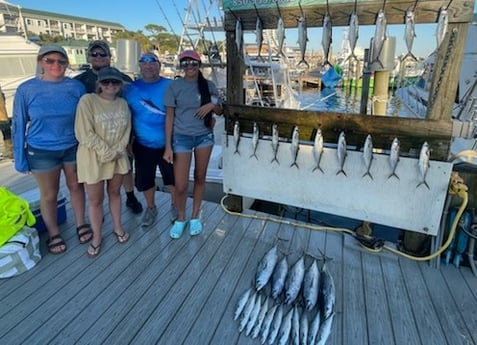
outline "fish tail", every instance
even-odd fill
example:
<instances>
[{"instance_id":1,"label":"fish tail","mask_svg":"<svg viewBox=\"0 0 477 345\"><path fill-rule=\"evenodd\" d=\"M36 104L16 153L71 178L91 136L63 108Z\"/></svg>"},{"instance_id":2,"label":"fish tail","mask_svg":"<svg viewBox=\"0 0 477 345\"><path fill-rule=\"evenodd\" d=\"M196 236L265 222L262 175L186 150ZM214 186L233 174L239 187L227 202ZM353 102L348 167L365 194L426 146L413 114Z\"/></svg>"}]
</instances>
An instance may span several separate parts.
<instances>
[{"instance_id":1,"label":"fish tail","mask_svg":"<svg viewBox=\"0 0 477 345\"><path fill-rule=\"evenodd\" d=\"M294 162L289 166L291 167L296 166L297 169L299 169L299 167L296 161Z\"/></svg>"},{"instance_id":2,"label":"fish tail","mask_svg":"<svg viewBox=\"0 0 477 345\"><path fill-rule=\"evenodd\" d=\"M416 56L411 52L409 51L402 59L401 61L405 61L408 58L410 58L417 62L418 60Z\"/></svg>"},{"instance_id":3,"label":"fish tail","mask_svg":"<svg viewBox=\"0 0 477 345\"><path fill-rule=\"evenodd\" d=\"M305 64L308 68L309 66L308 62L304 59L303 59L296 65L299 66L303 64Z\"/></svg>"},{"instance_id":4,"label":"fish tail","mask_svg":"<svg viewBox=\"0 0 477 345\"><path fill-rule=\"evenodd\" d=\"M362 178L366 177L364 176L369 176L373 181L374 179L371 173L369 172L371 171L367 171L366 173L362 175Z\"/></svg>"},{"instance_id":5,"label":"fish tail","mask_svg":"<svg viewBox=\"0 0 477 345\"><path fill-rule=\"evenodd\" d=\"M424 185L430 190L430 188L426 181L424 179L423 181L417 184L416 187L417 188L421 185L425 184Z\"/></svg>"},{"instance_id":6,"label":"fish tail","mask_svg":"<svg viewBox=\"0 0 477 345\"><path fill-rule=\"evenodd\" d=\"M234 154L236 154L240 155L240 154L237 148L234 152Z\"/></svg>"},{"instance_id":7,"label":"fish tail","mask_svg":"<svg viewBox=\"0 0 477 345\"><path fill-rule=\"evenodd\" d=\"M341 173L346 176L347 176L347 175L343 169L341 169L335 174L338 175Z\"/></svg>"},{"instance_id":8,"label":"fish tail","mask_svg":"<svg viewBox=\"0 0 477 345\"><path fill-rule=\"evenodd\" d=\"M279 162L276 156L271 160L271 162L272 164L275 160L279 166Z\"/></svg>"},{"instance_id":9,"label":"fish tail","mask_svg":"<svg viewBox=\"0 0 477 345\"><path fill-rule=\"evenodd\" d=\"M318 164L317 166L313 168L312 172L316 171L317 170L321 171L324 175L324 172L320 166Z\"/></svg>"},{"instance_id":10,"label":"fish tail","mask_svg":"<svg viewBox=\"0 0 477 345\"><path fill-rule=\"evenodd\" d=\"M388 179L389 179L394 176L395 177L399 180L400 180L399 176L393 171L388 177Z\"/></svg>"}]
</instances>

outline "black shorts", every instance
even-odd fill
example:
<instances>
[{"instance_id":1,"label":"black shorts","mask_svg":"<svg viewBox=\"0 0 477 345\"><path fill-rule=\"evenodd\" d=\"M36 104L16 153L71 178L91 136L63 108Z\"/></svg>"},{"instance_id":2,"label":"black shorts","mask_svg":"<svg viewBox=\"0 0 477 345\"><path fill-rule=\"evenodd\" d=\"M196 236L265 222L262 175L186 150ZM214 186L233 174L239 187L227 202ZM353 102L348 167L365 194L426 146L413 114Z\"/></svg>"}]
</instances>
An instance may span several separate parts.
<instances>
[{"instance_id":1,"label":"black shorts","mask_svg":"<svg viewBox=\"0 0 477 345\"><path fill-rule=\"evenodd\" d=\"M144 191L149 189L155 187L156 171L157 166L159 167L163 180L164 186L174 185L174 177L173 166L163 159L164 148L150 148L142 145L135 141L133 144L133 148L135 172L135 185L138 191Z\"/></svg>"}]
</instances>

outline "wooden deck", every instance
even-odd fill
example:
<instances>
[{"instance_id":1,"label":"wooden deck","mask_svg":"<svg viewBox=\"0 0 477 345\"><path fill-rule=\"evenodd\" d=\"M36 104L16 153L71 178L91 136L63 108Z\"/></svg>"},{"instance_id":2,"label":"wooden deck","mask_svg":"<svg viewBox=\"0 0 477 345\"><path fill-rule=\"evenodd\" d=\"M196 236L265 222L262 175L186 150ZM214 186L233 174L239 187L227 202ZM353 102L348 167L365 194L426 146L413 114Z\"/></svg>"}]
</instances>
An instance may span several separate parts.
<instances>
[{"instance_id":1,"label":"wooden deck","mask_svg":"<svg viewBox=\"0 0 477 345\"><path fill-rule=\"evenodd\" d=\"M43 258L35 268L14 278L0 280L0 344L226 344L260 344L259 340L240 334L233 315L238 297L251 285L258 262L267 250L280 238L279 248L289 253L289 262L294 263L304 251L318 255L322 252L333 258L329 266L336 285L336 315L327 345L381 344L386 345L438 345L477 344L477 280L468 268L442 267L439 271L425 263L417 263L388 253L372 254L363 250L353 238L337 233L314 231L284 223L245 218L227 214L217 203L205 202L203 206L204 233L192 238L187 234L177 241L169 239L168 194L157 193L159 216L155 225L148 232L139 227L141 218L123 209L123 222L132 235L126 245L119 245L112 234L111 219L106 215L102 253L94 260L86 255L87 246L79 244L75 234L71 206L67 203L67 222L60 227L68 246L67 252L59 257L45 252L45 234L41 234ZM18 194L35 187L32 177L14 173L11 163L3 162L0 166L0 183Z\"/></svg>"}]
</instances>

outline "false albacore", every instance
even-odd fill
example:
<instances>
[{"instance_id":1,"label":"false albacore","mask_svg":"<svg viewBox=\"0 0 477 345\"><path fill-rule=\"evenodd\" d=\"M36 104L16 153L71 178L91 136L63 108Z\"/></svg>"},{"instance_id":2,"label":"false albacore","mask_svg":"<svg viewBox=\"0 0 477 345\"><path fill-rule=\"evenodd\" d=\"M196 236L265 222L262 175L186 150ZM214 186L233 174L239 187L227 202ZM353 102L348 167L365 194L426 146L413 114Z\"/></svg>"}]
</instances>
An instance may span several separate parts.
<instances>
[{"instance_id":1,"label":"false albacore","mask_svg":"<svg viewBox=\"0 0 477 345\"><path fill-rule=\"evenodd\" d=\"M310 324L308 330L308 339L307 337L308 344L315 344L317 337L321 324L321 315L319 310L318 309Z\"/></svg>"},{"instance_id":2,"label":"false albacore","mask_svg":"<svg viewBox=\"0 0 477 345\"><path fill-rule=\"evenodd\" d=\"M252 337L253 339L257 338L260 333L261 328L269 308L269 297L265 297L264 300L263 304L261 305L259 314L255 325L252 332Z\"/></svg>"},{"instance_id":3,"label":"false albacore","mask_svg":"<svg viewBox=\"0 0 477 345\"><path fill-rule=\"evenodd\" d=\"M279 163L277 157L279 146L279 137L278 126L275 124L273 124L272 127L272 138L271 143L272 141L273 159L271 160L272 164L275 160L278 165Z\"/></svg>"},{"instance_id":4,"label":"false albacore","mask_svg":"<svg viewBox=\"0 0 477 345\"><path fill-rule=\"evenodd\" d=\"M356 47L359 36L359 27L358 16L356 12L356 10L355 9L351 15L350 14L349 27L349 36L350 50L350 54L347 59L351 58L352 56L357 62L358 60L354 52Z\"/></svg>"},{"instance_id":5,"label":"false albacore","mask_svg":"<svg viewBox=\"0 0 477 345\"><path fill-rule=\"evenodd\" d=\"M322 303L322 314L325 319L333 312L335 303L335 286L333 278L327 268L326 262L322 268L320 278L321 286L320 290Z\"/></svg>"},{"instance_id":6,"label":"false albacore","mask_svg":"<svg viewBox=\"0 0 477 345\"><path fill-rule=\"evenodd\" d=\"M233 136L235 147L235 149L234 154L238 154L240 155L239 151L238 151L240 139L240 125L238 121L235 121L234 125Z\"/></svg>"},{"instance_id":7,"label":"false albacore","mask_svg":"<svg viewBox=\"0 0 477 345\"><path fill-rule=\"evenodd\" d=\"M297 261L291 268L285 282L285 303L289 304L293 303L296 299L301 288L303 282L305 270L304 259L302 255Z\"/></svg>"},{"instance_id":8,"label":"false albacore","mask_svg":"<svg viewBox=\"0 0 477 345\"><path fill-rule=\"evenodd\" d=\"M275 245L267 252L259 263L256 273L256 284L255 286L257 291L260 291L268 282L273 273L275 267L278 260L278 247Z\"/></svg>"},{"instance_id":9,"label":"false albacore","mask_svg":"<svg viewBox=\"0 0 477 345\"><path fill-rule=\"evenodd\" d=\"M251 294L253 294L253 289L251 288L249 288L242 294L238 301L235 312L234 316L234 320L237 320L241 314L244 309L244 308L248 301Z\"/></svg>"},{"instance_id":10,"label":"false albacore","mask_svg":"<svg viewBox=\"0 0 477 345\"><path fill-rule=\"evenodd\" d=\"M258 294L254 291L249 297L243 311L241 321L240 319L239 328L239 332L242 332L245 328L255 305L255 302Z\"/></svg>"},{"instance_id":11,"label":"false albacore","mask_svg":"<svg viewBox=\"0 0 477 345\"><path fill-rule=\"evenodd\" d=\"M257 146L258 148L259 138L259 130L258 125L254 122L253 126L252 143L252 153L250 156L250 158L255 157L258 161L258 158L256 154Z\"/></svg>"},{"instance_id":12,"label":"false albacore","mask_svg":"<svg viewBox=\"0 0 477 345\"><path fill-rule=\"evenodd\" d=\"M305 58L306 49L308 40L307 33L306 20L303 14L301 16L297 18L298 30L298 42L300 53L301 59L297 66L299 66L303 64L309 67L309 65Z\"/></svg>"},{"instance_id":13,"label":"false albacore","mask_svg":"<svg viewBox=\"0 0 477 345\"><path fill-rule=\"evenodd\" d=\"M240 18L239 17L236 21L235 32L235 39L237 50L238 55L240 56L242 55L243 39L242 23Z\"/></svg>"},{"instance_id":14,"label":"false albacore","mask_svg":"<svg viewBox=\"0 0 477 345\"><path fill-rule=\"evenodd\" d=\"M323 154L324 148L324 142L321 130L322 129L318 128L315 135L313 149L313 154L315 161L316 164L312 171L319 170L323 173L324 173L321 167L320 166L320 162Z\"/></svg>"},{"instance_id":15,"label":"false albacore","mask_svg":"<svg viewBox=\"0 0 477 345\"><path fill-rule=\"evenodd\" d=\"M324 60L323 65L327 65L332 66L329 60L329 55L331 47L332 41L332 24L331 17L328 13L324 16L323 20L322 35L322 45L324 56Z\"/></svg>"},{"instance_id":16,"label":"false albacore","mask_svg":"<svg viewBox=\"0 0 477 345\"><path fill-rule=\"evenodd\" d=\"M278 342L276 342L280 345L283 345L288 344L288 340L290 336L292 327L293 311L292 307L288 312L283 319L281 324L280 329L278 336Z\"/></svg>"},{"instance_id":17,"label":"false albacore","mask_svg":"<svg viewBox=\"0 0 477 345\"><path fill-rule=\"evenodd\" d=\"M281 294L283 290L285 285L285 281L288 273L288 268L289 270L287 259L285 255L277 264L274 270L272 277L272 298L277 299L280 294Z\"/></svg>"},{"instance_id":18,"label":"false albacore","mask_svg":"<svg viewBox=\"0 0 477 345\"><path fill-rule=\"evenodd\" d=\"M290 333L291 344L299 344L300 342L299 331L300 333L300 315L299 313L297 303L293 308L292 326L291 335Z\"/></svg>"},{"instance_id":19,"label":"false albacore","mask_svg":"<svg viewBox=\"0 0 477 345\"><path fill-rule=\"evenodd\" d=\"M283 318L284 314L283 306L281 303L278 307L271 325L270 330L269 336L268 340L269 344L273 344L277 338Z\"/></svg>"},{"instance_id":20,"label":"false albacore","mask_svg":"<svg viewBox=\"0 0 477 345\"><path fill-rule=\"evenodd\" d=\"M251 335L252 330L254 327L258 318L258 317L262 303L261 304L262 295L258 294L254 305L245 329L245 335L247 336Z\"/></svg>"},{"instance_id":21,"label":"false albacore","mask_svg":"<svg viewBox=\"0 0 477 345\"><path fill-rule=\"evenodd\" d=\"M413 43L416 36L415 31L415 18L414 11L410 8L406 10L405 19L405 32L404 39L406 44L407 50L407 54L401 59L403 60L408 59L406 58L411 57L413 60L418 61L416 57L412 52Z\"/></svg>"},{"instance_id":22,"label":"false albacore","mask_svg":"<svg viewBox=\"0 0 477 345\"><path fill-rule=\"evenodd\" d=\"M436 29L437 48L439 48L443 41L447 32L449 19L449 14L447 10L447 8L441 7L439 11L438 21Z\"/></svg>"},{"instance_id":23,"label":"false albacore","mask_svg":"<svg viewBox=\"0 0 477 345\"><path fill-rule=\"evenodd\" d=\"M270 329L279 305L280 304L274 304L267 312L265 318L263 322L261 330L260 337L261 344L264 344L268 338L270 333Z\"/></svg>"},{"instance_id":24,"label":"false albacore","mask_svg":"<svg viewBox=\"0 0 477 345\"><path fill-rule=\"evenodd\" d=\"M400 147L400 143L398 138L394 138L392 143L391 146L389 160L392 171L392 172L388 177L388 179L393 176L399 179L398 175L396 174L396 170L399 160Z\"/></svg>"},{"instance_id":25,"label":"false albacore","mask_svg":"<svg viewBox=\"0 0 477 345\"><path fill-rule=\"evenodd\" d=\"M300 344L306 344L308 343L309 323L307 313L302 313L301 317L300 318L300 325L299 334Z\"/></svg>"},{"instance_id":26,"label":"false albacore","mask_svg":"<svg viewBox=\"0 0 477 345\"><path fill-rule=\"evenodd\" d=\"M277 23L276 35L278 42L278 51L279 55L285 56L283 49L284 41L286 37L285 36L285 28L283 20L281 17L279 17Z\"/></svg>"},{"instance_id":27,"label":"false albacore","mask_svg":"<svg viewBox=\"0 0 477 345\"><path fill-rule=\"evenodd\" d=\"M372 56L371 63L378 62L382 68L384 66L380 60L380 56L387 36L386 32L387 28L387 20L385 14L384 9L380 9L378 13L376 21L375 34L373 38L372 51Z\"/></svg>"},{"instance_id":28,"label":"false albacore","mask_svg":"<svg viewBox=\"0 0 477 345\"><path fill-rule=\"evenodd\" d=\"M363 160L365 165L366 171L363 175L362 177L367 176L369 176L373 181L373 176L372 176L370 171L373 158L373 146L372 139L371 135L368 134L365 141L363 149Z\"/></svg>"},{"instance_id":29,"label":"false albacore","mask_svg":"<svg viewBox=\"0 0 477 345\"><path fill-rule=\"evenodd\" d=\"M319 278L320 274L316 260L313 260L313 262L306 271L304 276L303 285L303 295L305 303L305 308L310 311L316 304L318 299L319 285Z\"/></svg>"},{"instance_id":30,"label":"false albacore","mask_svg":"<svg viewBox=\"0 0 477 345\"><path fill-rule=\"evenodd\" d=\"M332 312L329 316L324 319L321 325L317 336L316 343L318 345L325 345L328 338L331 332L331 329L335 313L336 312Z\"/></svg>"},{"instance_id":31,"label":"false albacore","mask_svg":"<svg viewBox=\"0 0 477 345\"><path fill-rule=\"evenodd\" d=\"M431 189L430 188L426 181L426 177L429 169L430 163L430 153L429 146L427 142L424 142L421 149L418 163L419 167L420 175L422 180L417 184L416 188L423 184L429 189Z\"/></svg>"},{"instance_id":32,"label":"false albacore","mask_svg":"<svg viewBox=\"0 0 477 345\"><path fill-rule=\"evenodd\" d=\"M292 134L292 138L291 145L290 147L293 161L290 166L291 167L296 166L296 168L299 168L297 161L299 150L299 131L298 126L295 126Z\"/></svg>"},{"instance_id":33,"label":"false albacore","mask_svg":"<svg viewBox=\"0 0 477 345\"><path fill-rule=\"evenodd\" d=\"M255 32L256 36L256 42L258 51L257 58L263 60L261 53L263 41L263 26L261 18L257 16Z\"/></svg>"},{"instance_id":34,"label":"false albacore","mask_svg":"<svg viewBox=\"0 0 477 345\"><path fill-rule=\"evenodd\" d=\"M347 151L345 133L341 132L339 136L337 147L337 155L339 166L340 168L336 174L337 175L341 173L342 173L346 176L347 176L344 170L344 164L346 159Z\"/></svg>"}]
</instances>

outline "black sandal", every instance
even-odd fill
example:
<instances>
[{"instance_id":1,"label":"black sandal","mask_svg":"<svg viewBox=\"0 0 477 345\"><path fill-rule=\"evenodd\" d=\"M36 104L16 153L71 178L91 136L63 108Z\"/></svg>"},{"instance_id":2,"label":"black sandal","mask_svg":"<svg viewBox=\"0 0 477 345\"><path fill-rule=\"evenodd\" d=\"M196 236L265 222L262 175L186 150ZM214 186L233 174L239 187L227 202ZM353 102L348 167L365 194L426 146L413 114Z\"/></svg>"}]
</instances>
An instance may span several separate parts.
<instances>
[{"instance_id":1,"label":"black sandal","mask_svg":"<svg viewBox=\"0 0 477 345\"><path fill-rule=\"evenodd\" d=\"M84 244L90 241L93 237L93 232L90 225L88 224L84 224L76 228L77 235L79 240L80 244ZM88 238L81 240L81 239L85 237L86 235L87 237Z\"/></svg>"},{"instance_id":2,"label":"black sandal","mask_svg":"<svg viewBox=\"0 0 477 345\"><path fill-rule=\"evenodd\" d=\"M49 238L46 243L47 244L47 248L50 253L56 255L66 252L67 248L66 244L61 236L61 235L58 234L54 236ZM52 250L59 247L64 245L64 250L56 251Z\"/></svg>"}]
</instances>

